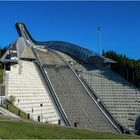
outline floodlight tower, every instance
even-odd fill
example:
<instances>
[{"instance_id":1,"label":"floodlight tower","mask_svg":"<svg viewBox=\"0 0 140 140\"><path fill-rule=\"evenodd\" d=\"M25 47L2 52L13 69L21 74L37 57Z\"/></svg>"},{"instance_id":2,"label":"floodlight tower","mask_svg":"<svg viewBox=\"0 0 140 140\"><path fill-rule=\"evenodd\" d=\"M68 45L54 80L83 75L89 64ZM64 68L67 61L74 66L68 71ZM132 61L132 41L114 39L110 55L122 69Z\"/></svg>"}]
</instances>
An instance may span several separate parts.
<instances>
[{"instance_id":1,"label":"floodlight tower","mask_svg":"<svg viewBox=\"0 0 140 140\"><path fill-rule=\"evenodd\" d=\"M102 33L101 28L102 27L98 26L99 38L99 54L102 55L102 47L101 49L102 45Z\"/></svg>"}]
</instances>

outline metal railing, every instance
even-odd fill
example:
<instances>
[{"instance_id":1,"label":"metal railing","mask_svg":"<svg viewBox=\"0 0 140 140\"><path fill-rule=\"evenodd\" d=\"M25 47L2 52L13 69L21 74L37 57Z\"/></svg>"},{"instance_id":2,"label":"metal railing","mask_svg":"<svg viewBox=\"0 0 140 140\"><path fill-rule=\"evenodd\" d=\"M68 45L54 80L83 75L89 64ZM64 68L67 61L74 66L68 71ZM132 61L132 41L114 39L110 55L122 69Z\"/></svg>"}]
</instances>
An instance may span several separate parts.
<instances>
[{"instance_id":1,"label":"metal railing","mask_svg":"<svg viewBox=\"0 0 140 140\"><path fill-rule=\"evenodd\" d=\"M80 79L82 80L82 81L86 86L90 92L93 97L93 99L94 97L96 101L100 107L110 120L112 123L113 125L114 123L114 126L119 132L124 133L130 133L129 130L120 124L119 123L112 115L109 110L108 110L106 106L102 101L101 99L100 101L100 99L97 95L95 91L92 89L91 88L83 76L81 75Z\"/></svg>"},{"instance_id":2,"label":"metal railing","mask_svg":"<svg viewBox=\"0 0 140 140\"><path fill-rule=\"evenodd\" d=\"M27 30L22 29L22 25L23 27L22 23L21 26L18 26L18 30L21 37L22 35L29 44L30 42L31 48L36 58L37 63L42 74L48 87L49 91L50 95L51 93L51 97L52 97L55 104L59 113L62 118L62 119L65 124L65 125L69 126L71 125L69 120L60 102L54 89L52 85L48 75L46 71L44 70L41 60L40 60L35 48L34 45L36 45L34 41L35 40L32 40L31 36L29 36L27 32L25 31Z\"/></svg>"},{"instance_id":3,"label":"metal railing","mask_svg":"<svg viewBox=\"0 0 140 140\"><path fill-rule=\"evenodd\" d=\"M119 123L111 114L105 106L101 100L100 100L95 91L93 91L89 85L83 77L81 74L79 78L79 74L75 71L77 71L77 69L74 65L73 68L74 66L74 70L69 63L65 61L65 59L60 55L56 52L52 50L50 51L52 51L64 61L69 67L81 83L87 92L88 94L95 103L97 106L108 120L119 133L131 133L129 130L120 124Z\"/></svg>"},{"instance_id":4,"label":"metal railing","mask_svg":"<svg viewBox=\"0 0 140 140\"><path fill-rule=\"evenodd\" d=\"M39 58L39 57L35 49L33 47L32 49L34 54L36 58L38 65L43 76L45 80L45 82L46 82L52 98L53 98L53 100L57 108L59 113L62 118L62 119L65 124L65 125L70 126L71 125L69 120L60 102L58 97L57 96L57 95L54 89L52 84L51 83L51 82L47 73L44 69L40 59Z\"/></svg>"}]
</instances>

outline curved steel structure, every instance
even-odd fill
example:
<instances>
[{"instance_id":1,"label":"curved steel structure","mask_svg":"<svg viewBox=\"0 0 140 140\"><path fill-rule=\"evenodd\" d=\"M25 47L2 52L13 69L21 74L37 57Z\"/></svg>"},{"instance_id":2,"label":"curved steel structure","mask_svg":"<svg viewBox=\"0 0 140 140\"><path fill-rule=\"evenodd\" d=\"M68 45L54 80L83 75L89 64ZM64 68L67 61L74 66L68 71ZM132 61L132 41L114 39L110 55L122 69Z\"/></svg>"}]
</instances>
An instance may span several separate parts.
<instances>
[{"instance_id":1,"label":"curved steel structure","mask_svg":"<svg viewBox=\"0 0 140 140\"><path fill-rule=\"evenodd\" d=\"M91 63L92 59L94 63L96 61L100 63L114 63L116 62L112 60L104 57L95 52L90 50L86 48L80 47L80 46L65 42L61 41L51 41L43 42L39 42L33 39L26 27L24 23L16 23L16 27L19 34L19 36L24 36L22 37L26 36L26 38L28 38L31 43L32 41L32 44L38 45L42 45L47 47L48 48L60 51L70 55L81 61L85 61L86 62L90 61ZM24 35L23 33L24 31ZM96 60L100 60L98 61Z\"/></svg>"}]
</instances>

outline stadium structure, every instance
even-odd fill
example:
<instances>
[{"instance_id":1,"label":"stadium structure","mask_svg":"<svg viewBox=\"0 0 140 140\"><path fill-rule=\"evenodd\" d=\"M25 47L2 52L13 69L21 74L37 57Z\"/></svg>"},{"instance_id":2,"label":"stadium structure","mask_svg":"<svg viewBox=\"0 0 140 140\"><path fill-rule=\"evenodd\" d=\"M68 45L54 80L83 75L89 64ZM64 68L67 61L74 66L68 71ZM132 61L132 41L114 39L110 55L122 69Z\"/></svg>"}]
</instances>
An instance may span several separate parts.
<instances>
[{"instance_id":1,"label":"stadium structure","mask_svg":"<svg viewBox=\"0 0 140 140\"><path fill-rule=\"evenodd\" d=\"M1 103L7 98L12 95L15 96L16 101L15 101L14 105L23 111L29 114L31 118L35 121L59 125L89 129L102 132L138 134L140 133L140 90L121 77L110 69L111 63L117 63L114 61L104 57L88 49L62 41L55 41L39 42L33 39L23 23L16 23L16 27L19 35L19 38L13 43L9 47L0 60L4 65L4 76L3 85L1 85L0 91Z\"/></svg>"}]
</instances>

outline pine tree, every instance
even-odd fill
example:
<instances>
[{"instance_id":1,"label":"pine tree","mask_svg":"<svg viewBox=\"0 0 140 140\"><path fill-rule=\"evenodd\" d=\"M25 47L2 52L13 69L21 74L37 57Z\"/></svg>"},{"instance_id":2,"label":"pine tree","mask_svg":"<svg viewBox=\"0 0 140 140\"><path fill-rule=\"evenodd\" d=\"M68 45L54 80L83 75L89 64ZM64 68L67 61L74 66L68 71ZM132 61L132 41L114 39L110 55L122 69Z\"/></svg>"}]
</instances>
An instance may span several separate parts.
<instances>
[{"instance_id":1,"label":"pine tree","mask_svg":"<svg viewBox=\"0 0 140 140\"><path fill-rule=\"evenodd\" d=\"M140 88L140 59L138 60L130 59L124 55L120 54L115 53L117 52L111 51L106 51L108 52L104 52L103 55L104 56L108 58L112 59L118 62L117 64L113 64L111 65L111 69L123 77L130 82L136 86Z\"/></svg>"}]
</instances>

